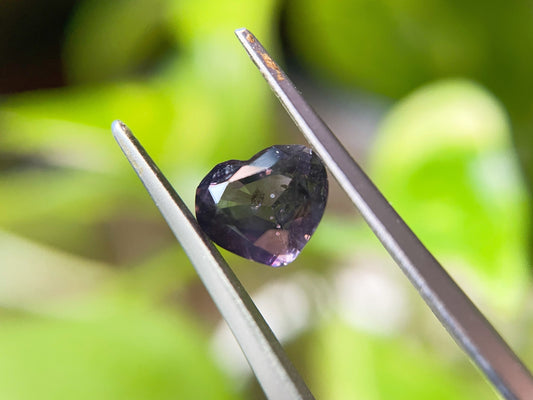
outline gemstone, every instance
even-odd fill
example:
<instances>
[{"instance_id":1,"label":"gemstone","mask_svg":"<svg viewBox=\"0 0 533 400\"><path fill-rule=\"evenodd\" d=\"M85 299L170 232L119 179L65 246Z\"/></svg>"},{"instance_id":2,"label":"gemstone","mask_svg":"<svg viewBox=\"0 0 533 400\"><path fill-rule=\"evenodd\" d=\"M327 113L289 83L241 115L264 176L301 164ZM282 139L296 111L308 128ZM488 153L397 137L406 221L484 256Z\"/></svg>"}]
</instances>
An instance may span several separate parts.
<instances>
[{"instance_id":1,"label":"gemstone","mask_svg":"<svg viewBox=\"0 0 533 400\"><path fill-rule=\"evenodd\" d=\"M275 267L286 265L295 259L310 239L322 217L326 204L328 192L327 174L323 163L314 151L302 145L276 145L263 150L247 161L231 160L216 165L201 182L196 191L196 215L199 224L204 231L216 244L244 258Z\"/></svg>"}]
</instances>

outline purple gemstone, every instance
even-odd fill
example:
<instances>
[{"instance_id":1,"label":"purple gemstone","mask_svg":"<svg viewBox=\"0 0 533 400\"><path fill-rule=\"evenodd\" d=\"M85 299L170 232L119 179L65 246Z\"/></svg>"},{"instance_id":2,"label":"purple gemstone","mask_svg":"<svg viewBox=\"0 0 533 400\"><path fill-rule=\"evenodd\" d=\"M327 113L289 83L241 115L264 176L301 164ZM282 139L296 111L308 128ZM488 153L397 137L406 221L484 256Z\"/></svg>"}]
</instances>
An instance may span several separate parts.
<instances>
[{"instance_id":1,"label":"purple gemstone","mask_svg":"<svg viewBox=\"0 0 533 400\"><path fill-rule=\"evenodd\" d=\"M314 151L302 145L276 145L263 150L247 161L230 160L215 166L199 185L196 194L196 215L199 224L209 237L220 246L242 257L275 267L285 265L293 261L310 239L323 215L327 199L328 191L327 173L321 161Z\"/></svg>"}]
</instances>

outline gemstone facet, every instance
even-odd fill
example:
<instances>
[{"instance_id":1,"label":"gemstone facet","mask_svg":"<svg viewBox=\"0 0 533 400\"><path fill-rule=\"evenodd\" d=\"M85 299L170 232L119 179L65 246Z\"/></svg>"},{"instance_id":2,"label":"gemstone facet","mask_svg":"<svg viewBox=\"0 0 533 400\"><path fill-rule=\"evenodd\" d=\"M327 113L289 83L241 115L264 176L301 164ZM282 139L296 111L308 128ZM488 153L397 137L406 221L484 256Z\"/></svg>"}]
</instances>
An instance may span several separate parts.
<instances>
[{"instance_id":1,"label":"gemstone facet","mask_svg":"<svg viewBox=\"0 0 533 400\"><path fill-rule=\"evenodd\" d=\"M326 204L328 192L327 174L324 165L314 151L302 145L276 145L263 150L247 161L232 160L216 165L201 182L196 191L196 214L199 225L210 238L220 246L242 257L275 267L285 265L293 261L310 239L322 217Z\"/></svg>"}]
</instances>

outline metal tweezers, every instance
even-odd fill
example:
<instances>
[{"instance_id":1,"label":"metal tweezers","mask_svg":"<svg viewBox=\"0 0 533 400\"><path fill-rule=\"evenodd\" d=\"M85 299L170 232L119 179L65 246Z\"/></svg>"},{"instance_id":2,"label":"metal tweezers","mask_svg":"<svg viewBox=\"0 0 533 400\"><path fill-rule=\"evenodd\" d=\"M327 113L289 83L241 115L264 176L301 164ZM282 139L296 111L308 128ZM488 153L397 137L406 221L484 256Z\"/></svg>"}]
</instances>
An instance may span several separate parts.
<instances>
[{"instance_id":1,"label":"metal tweezers","mask_svg":"<svg viewBox=\"0 0 533 400\"><path fill-rule=\"evenodd\" d=\"M533 376L488 321L404 222L327 126L306 102L297 89L252 33L243 28L234 32L295 123L319 155L384 246L452 337L506 399L533 399ZM125 124L116 120L111 127L115 138L185 251L210 295L236 338L264 392L269 399L314 399L312 394L292 364L275 336L246 291L218 251L201 229L192 214L153 161Z\"/></svg>"}]
</instances>

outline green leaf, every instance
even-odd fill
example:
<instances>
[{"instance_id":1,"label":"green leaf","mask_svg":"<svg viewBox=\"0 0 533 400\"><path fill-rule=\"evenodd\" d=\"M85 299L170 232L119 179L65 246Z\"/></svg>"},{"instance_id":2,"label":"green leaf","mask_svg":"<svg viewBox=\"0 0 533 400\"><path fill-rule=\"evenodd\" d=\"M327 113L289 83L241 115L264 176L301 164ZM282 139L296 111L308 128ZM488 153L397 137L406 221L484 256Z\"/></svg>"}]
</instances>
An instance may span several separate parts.
<instances>
[{"instance_id":1,"label":"green leaf","mask_svg":"<svg viewBox=\"0 0 533 400\"><path fill-rule=\"evenodd\" d=\"M465 358L460 362L445 358L434 349L425 348L423 344L411 341L407 338L381 337L374 337L355 330L337 320L321 325L314 338L314 344L310 349L310 355L314 369L313 374L317 386L314 393L316 397L336 400L361 398L366 400L403 399L433 399L440 400L481 398L485 399L496 398L490 386Z\"/></svg>"},{"instance_id":2,"label":"green leaf","mask_svg":"<svg viewBox=\"0 0 533 400\"><path fill-rule=\"evenodd\" d=\"M165 25L167 1L163 0L123 0L110 2L98 0L86 1L80 3L73 16L68 27L64 49L64 56L66 67L70 80L77 83L100 82L136 72L142 69L165 43L169 34Z\"/></svg>"},{"instance_id":3,"label":"green leaf","mask_svg":"<svg viewBox=\"0 0 533 400\"><path fill-rule=\"evenodd\" d=\"M420 88L394 107L382 126L373 151L371 175L392 204L438 259L475 293L483 293L483 299L498 309L514 311L523 297L528 274L526 259L526 224L529 212L525 187L517 166L517 159L511 144L510 131L505 114L500 105L485 89L468 81L452 80L439 82Z\"/></svg>"},{"instance_id":4,"label":"green leaf","mask_svg":"<svg viewBox=\"0 0 533 400\"><path fill-rule=\"evenodd\" d=\"M322 76L346 84L393 97L400 97L422 84L435 79L456 76L471 77L480 81L506 100L529 102L524 96L533 84L530 74L533 62L530 49L533 43L533 29L529 17L530 3L525 0L519 0L505 6L494 4L488 7L480 7L476 2L433 0L424 1L344 0L326 2L319 0L296 0L287 3L287 27L291 44L291 50Z\"/></svg>"},{"instance_id":5,"label":"green leaf","mask_svg":"<svg viewBox=\"0 0 533 400\"><path fill-rule=\"evenodd\" d=\"M112 310L106 301L106 313L101 316L85 320L18 318L3 319L0 334L0 397L21 400L35 398L36 393L43 399L74 398L82 400L99 398L120 399L233 399L239 398L234 389L230 388L223 374L216 368L207 352L206 339L190 321L178 312L171 314L144 309L122 307Z\"/></svg>"},{"instance_id":6,"label":"green leaf","mask_svg":"<svg viewBox=\"0 0 533 400\"><path fill-rule=\"evenodd\" d=\"M114 275L105 263L87 260L77 256L63 252L55 248L36 243L0 230L0 252L2 256L0 288L0 305L7 308L32 310L34 312L46 311L56 303L90 292Z\"/></svg>"}]
</instances>

